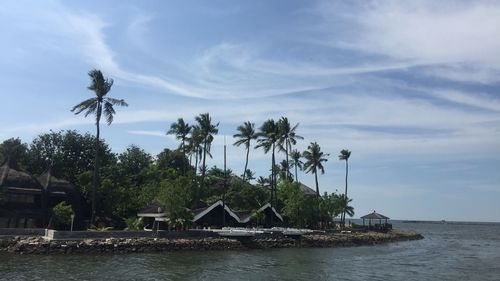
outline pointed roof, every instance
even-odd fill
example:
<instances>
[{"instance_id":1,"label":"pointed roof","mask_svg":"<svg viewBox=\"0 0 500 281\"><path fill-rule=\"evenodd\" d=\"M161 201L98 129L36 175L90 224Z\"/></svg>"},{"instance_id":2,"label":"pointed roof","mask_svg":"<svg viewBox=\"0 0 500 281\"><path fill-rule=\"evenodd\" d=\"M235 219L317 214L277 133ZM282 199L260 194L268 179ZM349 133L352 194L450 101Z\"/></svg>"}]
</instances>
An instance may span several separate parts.
<instances>
[{"instance_id":1,"label":"pointed roof","mask_svg":"<svg viewBox=\"0 0 500 281\"><path fill-rule=\"evenodd\" d=\"M218 201L214 203L210 206L206 208L198 209L193 211L194 215L193 220L191 221L195 222L197 221L209 213L214 209L219 206L224 206L225 211L238 222L240 222L240 219L237 214L228 207L227 204L223 204L222 200L218 200Z\"/></svg>"},{"instance_id":2,"label":"pointed roof","mask_svg":"<svg viewBox=\"0 0 500 281\"><path fill-rule=\"evenodd\" d=\"M61 192L70 193L75 191L75 187L68 181L66 180L60 179L52 175L52 167L49 167L44 173L37 178L38 180L44 188L46 190L50 192Z\"/></svg>"},{"instance_id":3,"label":"pointed roof","mask_svg":"<svg viewBox=\"0 0 500 281\"><path fill-rule=\"evenodd\" d=\"M316 196L317 194L315 190L311 188L300 182L299 183L299 189L306 195L312 195Z\"/></svg>"},{"instance_id":4,"label":"pointed roof","mask_svg":"<svg viewBox=\"0 0 500 281\"><path fill-rule=\"evenodd\" d=\"M25 172L13 169L8 159L7 158L0 167L0 186L6 187L10 189L23 189L27 191L29 190L38 192L43 189L39 182L38 182L36 178Z\"/></svg>"},{"instance_id":5,"label":"pointed roof","mask_svg":"<svg viewBox=\"0 0 500 281\"><path fill-rule=\"evenodd\" d=\"M283 222L283 220L282 216L278 213L274 207L272 207L270 203L268 203L264 205L256 211L250 215L248 216L242 217L240 220L241 223L246 223L250 221L255 214L262 212L269 208L271 209L271 210L275 215L278 218Z\"/></svg>"},{"instance_id":6,"label":"pointed roof","mask_svg":"<svg viewBox=\"0 0 500 281\"><path fill-rule=\"evenodd\" d=\"M387 217L374 211L372 211L374 212L361 217L361 219L389 219L389 217Z\"/></svg>"}]
</instances>

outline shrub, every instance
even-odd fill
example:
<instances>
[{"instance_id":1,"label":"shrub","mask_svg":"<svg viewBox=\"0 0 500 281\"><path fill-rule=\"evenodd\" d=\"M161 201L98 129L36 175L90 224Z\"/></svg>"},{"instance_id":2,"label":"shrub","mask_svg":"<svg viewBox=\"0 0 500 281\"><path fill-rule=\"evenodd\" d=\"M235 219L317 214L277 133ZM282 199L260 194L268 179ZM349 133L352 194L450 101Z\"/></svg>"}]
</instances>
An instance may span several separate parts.
<instances>
[{"instance_id":1,"label":"shrub","mask_svg":"<svg viewBox=\"0 0 500 281\"><path fill-rule=\"evenodd\" d=\"M55 229L66 229L71 223L71 217L74 216L74 212L72 208L69 204L65 202L61 202L52 208L52 216L53 222Z\"/></svg>"}]
</instances>

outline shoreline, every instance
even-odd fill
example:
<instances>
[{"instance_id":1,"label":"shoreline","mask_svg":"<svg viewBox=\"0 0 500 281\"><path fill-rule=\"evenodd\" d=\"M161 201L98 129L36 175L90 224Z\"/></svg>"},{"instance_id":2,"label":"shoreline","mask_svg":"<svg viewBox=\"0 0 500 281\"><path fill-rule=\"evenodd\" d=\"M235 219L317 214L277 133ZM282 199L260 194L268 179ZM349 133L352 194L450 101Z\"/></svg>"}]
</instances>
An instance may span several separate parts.
<instances>
[{"instance_id":1,"label":"shoreline","mask_svg":"<svg viewBox=\"0 0 500 281\"><path fill-rule=\"evenodd\" d=\"M265 235L257 237L247 238L199 237L177 238L122 238L86 239L77 241L67 240L47 240L40 236L10 237L0 238L0 252L19 254L84 254L107 253L135 253L158 252L187 251L234 250L257 249L292 248L327 248L361 246L368 246L395 242L417 240L425 238L417 232L394 230L387 233L369 232L362 233L308 234L298 237L290 237L279 235Z\"/></svg>"}]
</instances>

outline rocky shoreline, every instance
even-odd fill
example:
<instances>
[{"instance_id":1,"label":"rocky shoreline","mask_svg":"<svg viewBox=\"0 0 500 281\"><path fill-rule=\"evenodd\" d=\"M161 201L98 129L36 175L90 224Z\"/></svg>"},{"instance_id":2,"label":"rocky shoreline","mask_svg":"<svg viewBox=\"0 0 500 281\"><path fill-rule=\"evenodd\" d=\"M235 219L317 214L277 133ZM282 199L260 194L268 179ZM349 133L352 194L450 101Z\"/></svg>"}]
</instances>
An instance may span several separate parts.
<instances>
[{"instance_id":1,"label":"rocky shoreline","mask_svg":"<svg viewBox=\"0 0 500 281\"><path fill-rule=\"evenodd\" d=\"M364 233L309 234L294 238L290 237L272 235L238 239L217 237L165 238L124 238L90 239L75 241L54 240L50 241L40 237L26 237L17 236L0 238L0 251L4 252L22 254L59 254L82 253L130 253L176 251L232 250L283 248L316 248L339 247L373 245L394 242L424 239L422 235L412 232L394 230L387 233L368 232Z\"/></svg>"}]
</instances>

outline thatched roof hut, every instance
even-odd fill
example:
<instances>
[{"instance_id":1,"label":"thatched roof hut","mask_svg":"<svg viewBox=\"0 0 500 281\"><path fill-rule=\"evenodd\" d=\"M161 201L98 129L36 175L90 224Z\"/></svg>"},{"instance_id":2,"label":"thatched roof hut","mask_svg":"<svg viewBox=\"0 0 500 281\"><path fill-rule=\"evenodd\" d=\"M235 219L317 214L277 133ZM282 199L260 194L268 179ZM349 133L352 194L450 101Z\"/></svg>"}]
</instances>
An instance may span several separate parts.
<instances>
[{"instance_id":1,"label":"thatched roof hut","mask_svg":"<svg viewBox=\"0 0 500 281\"><path fill-rule=\"evenodd\" d=\"M240 226L241 224L239 216L220 200L219 200L206 208L202 208L193 210L194 216L192 222L200 226L207 226L211 227L214 226L218 227L229 226ZM225 224L223 221L223 211L225 215Z\"/></svg>"},{"instance_id":2,"label":"thatched roof hut","mask_svg":"<svg viewBox=\"0 0 500 281\"><path fill-rule=\"evenodd\" d=\"M34 177L25 172L13 168L13 163L7 159L0 167L0 189L5 196L4 203L0 205L0 227L17 227L22 228L31 227L41 227L45 225L45 220L47 215L47 211L45 207L45 196L44 189Z\"/></svg>"},{"instance_id":3,"label":"thatched roof hut","mask_svg":"<svg viewBox=\"0 0 500 281\"><path fill-rule=\"evenodd\" d=\"M315 190L309 187L302 183L299 183L299 188L305 195L316 196L317 196L317 194Z\"/></svg>"}]
</instances>

